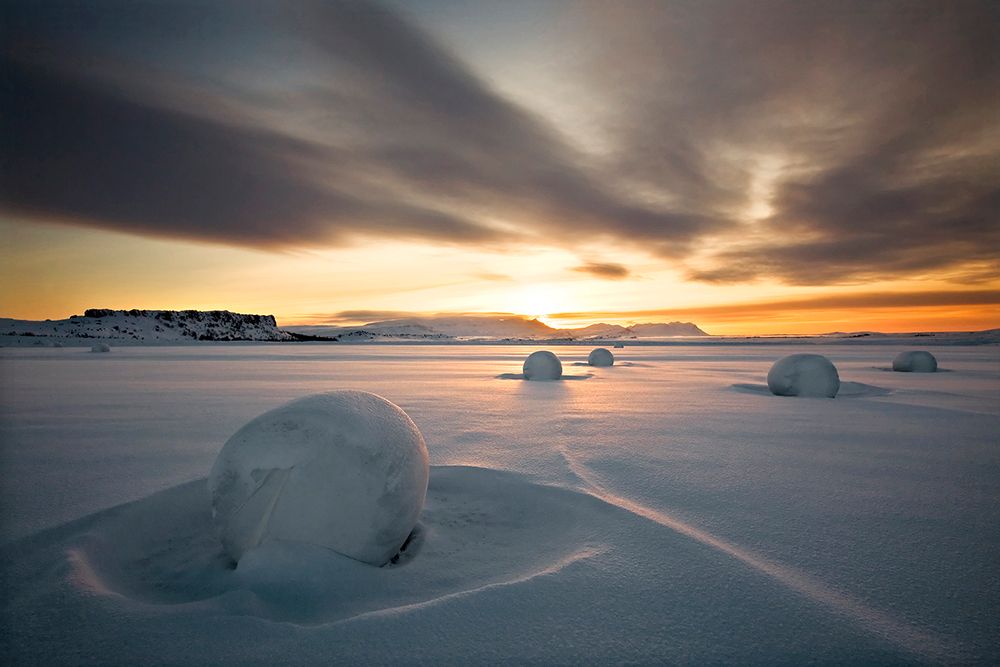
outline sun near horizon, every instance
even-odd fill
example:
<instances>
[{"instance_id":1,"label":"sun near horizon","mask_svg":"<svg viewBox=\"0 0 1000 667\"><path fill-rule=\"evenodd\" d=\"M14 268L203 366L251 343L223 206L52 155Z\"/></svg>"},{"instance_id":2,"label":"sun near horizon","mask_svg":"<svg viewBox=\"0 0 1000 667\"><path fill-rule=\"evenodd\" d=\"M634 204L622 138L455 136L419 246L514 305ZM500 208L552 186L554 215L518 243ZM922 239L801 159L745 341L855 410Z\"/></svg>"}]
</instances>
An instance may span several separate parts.
<instances>
[{"instance_id":1,"label":"sun near horizon","mask_svg":"<svg viewBox=\"0 0 1000 667\"><path fill-rule=\"evenodd\" d=\"M990 93L1000 84L987 4L820 4L796 12L744 3L680 4L516 3L503 7L436 1L255 6L238 17L184 6L132 5L69 14L57 3L12 3L4 9L11 38L0 57L6 77L0 199L0 317L56 320L90 307L212 309L275 315L285 325L350 321L351 314L518 313L560 327L682 320L719 334L820 333L839 330L979 330L1000 327L1000 223L995 194L1000 125Z\"/></svg>"}]
</instances>

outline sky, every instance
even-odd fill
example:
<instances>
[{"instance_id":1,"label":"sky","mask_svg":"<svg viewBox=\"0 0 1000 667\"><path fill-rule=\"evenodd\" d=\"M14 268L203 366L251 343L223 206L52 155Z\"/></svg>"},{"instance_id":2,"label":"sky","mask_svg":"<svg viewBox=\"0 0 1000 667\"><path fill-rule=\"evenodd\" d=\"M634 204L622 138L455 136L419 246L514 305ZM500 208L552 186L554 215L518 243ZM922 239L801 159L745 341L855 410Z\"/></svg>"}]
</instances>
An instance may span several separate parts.
<instances>
[{"instance_id":1,"label":"sky","mask_svg":"<svg viewBox=\"0 0 1000 667\"><path fill-rule=\"evenodd\" d=\"M276 315L280 324L360 323L408 313L509 312L538 317L554 326L685 320L719 335L1000 328L1000 4L987 1L601 1L216 2L0 1L0 235L0 317L59 319L91 307L220 309Z\"/></svg>"}]
</instances>

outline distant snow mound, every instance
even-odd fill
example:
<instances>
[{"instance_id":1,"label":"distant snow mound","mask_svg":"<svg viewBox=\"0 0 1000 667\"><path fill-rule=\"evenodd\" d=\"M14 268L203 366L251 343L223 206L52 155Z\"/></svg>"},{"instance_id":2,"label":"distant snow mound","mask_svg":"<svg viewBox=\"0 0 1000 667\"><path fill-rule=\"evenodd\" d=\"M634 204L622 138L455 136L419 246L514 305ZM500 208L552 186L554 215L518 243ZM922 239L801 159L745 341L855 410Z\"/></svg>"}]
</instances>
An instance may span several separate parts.
<instances>
[{"instance_id":1,"label":"distant snow mound","mask_svg":"<svg viewBox=\"0 0 1000 667\"><path fill-rule=\"evenodd\" d=\"M769 371L767 378L767 386L773 394L782 396L835 397L840 389L840 381L837 369L826 357L816 354L803 353L789 355L778 360Z\"/></svg>"},{"instance_id":2,"label":"distant snow mound","mask_svg":"<svg viewBox=\"0 0 1000 667\"><path fill-rule=\"evenodd\" d=\"M622 349L625 347L624 343L619 342L614 344L614 348L618 349Z\"/></svg>"},{"instance_id":3,"label":"distant snow mound","mask_svg":"<svg viewBox=\"0 0 1000 667\"><path fill-rule=\"evenodd\" d=\"M596 348L591 351L588 357L588 364L592 366L603 367L611 367L614 363L614 356L610 351L604 348Z\"/></svg>"},{"instance_id":4,"label":"distant snow mound","mask_svg":"<svg viewBox=\"0 0 1000 667\"><path fill-rule=\"evenodd\" d=\"M556 355L551 351L537 351L528 356L523 365L523 370L524 378L528 380L557 380L561 378L562 374L562 364Z\"/></svg>"},{"instance_id":5,"label":"distant snow mound","mask_svg":"<svg viewBox=\"0 0 1000 667\"><path fill-rule=\"evenodd\" d=\"M428 454L422 435L406 413L388 400L368 392L344 390L301 398L253 419L230 438L219 453L209 478L213 520L225 551L237 562L245 553L266 542L277 540L319 546L379 567L389 561L412 532L424 504L429 474Z\"/></svg>"},{"instance_id":6,"label":"distant snow mound","mask_svg":"<svg viewBox=\"0 0 1000 667\"><path fill-rule=\"evenodd\" d=\"M902 372L923 372L927 373L936 372L937 368L937 360L932 354L926 351L905 351L898 354L893 360L892 367L893 371Z\"/></svg>"},{"instance_id":7,"label":"distant snow mound","mask_svg":"<svg viewBox=\"0 0 1000 667\"><path fill-rule=\"evenodd\" d=\"M98 353L106 353L112 351L109 345L102 343L98 343L91 346L91 352Z\"/></svg>"}]
</instances>

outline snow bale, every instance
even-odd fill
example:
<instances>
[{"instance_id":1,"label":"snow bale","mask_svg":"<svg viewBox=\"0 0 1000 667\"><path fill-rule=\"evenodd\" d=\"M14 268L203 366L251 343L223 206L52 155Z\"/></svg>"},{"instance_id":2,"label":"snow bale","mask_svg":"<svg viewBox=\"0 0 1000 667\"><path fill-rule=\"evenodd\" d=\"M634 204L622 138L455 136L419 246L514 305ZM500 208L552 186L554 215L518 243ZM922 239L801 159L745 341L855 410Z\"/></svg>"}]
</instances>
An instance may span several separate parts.
<instances>
[{"instance_id":1,"label":"snow bale","mask_svg":"<svg viewBox=\"0 0 1000 667\"><path fill-rule=\"evenodd\" d=\"M561 378L562 374L562 364L556 355L549 351L536 351L528 356L523 365L523 373L526 380L557 380Z\"/></svg>"},{"instance_id":2,"label":"snow bale","mask_svg":"<svg viewBox=\"0 0 1000 667\"><path fill-rule=\"evenodd\" d=\"M922 372L927 373L936 372L937 368L937 360L932 354L926 351L905 351L900 353L893 359L892 366L893 371L902 372Z\"/></svg>"},{"instance_id":3,"label":"snow bale","mask_svg":"<svg viewBox=\"0 0 1000 667\"><path fill-rule=\"evenodd\" d=\"M836 397L840 387L840 381L837 369L826 357L816 354L803 353L789 355L780 359L774 363L767 376L767 386L773 394L781 396Z\"/></svg>"},{"instance_id":4,"label":"snow bale","mask_svg":"<svg viewBox=\"0 0 1000 667\"><path fill-rule=\"evenodd\" d=\"M614 356L610 351L604 348L596 348L591 351L588 357L588 364L592 366L603 367L611 367L614 363Z\"/></svg>"},{"instance_id":5,"label":"snow bale","mask_svg":"<svg viewBox=\"0 0 1000 667\"><path fill-rule=\"evenodd\" d=\"M103 353L110 352L111 350L110 346L106 344L102 343L97 343L99 344L94 344L91 348L91 352L98 353Z\"/></svg>"},{"instance_id":6,"label":"snow bale","mask_svg":"<svg viewBox=\"0 0 1000 667\"><path fill-rule=\"evenodd\" d=\"M343 390L304 397L263 414L246 424L226 442L215 461L209 479L213 521L226 553L238 561L245 553L268 541L279 540L320 546L379 567L391 559L413 530L425 501L429 470L428 452L422 435L406 413L390 401L368 392Z\"/></svg>"}]
</instances>

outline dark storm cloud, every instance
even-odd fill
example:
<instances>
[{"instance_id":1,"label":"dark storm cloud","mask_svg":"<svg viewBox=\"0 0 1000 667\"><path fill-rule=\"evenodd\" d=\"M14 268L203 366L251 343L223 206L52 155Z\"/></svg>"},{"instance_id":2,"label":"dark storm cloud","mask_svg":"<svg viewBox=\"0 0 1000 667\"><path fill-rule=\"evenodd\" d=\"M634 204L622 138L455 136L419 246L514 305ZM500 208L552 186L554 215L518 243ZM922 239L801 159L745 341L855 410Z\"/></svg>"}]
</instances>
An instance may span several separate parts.
<instances>
[{"instance_id":1,"label":"dark storm cloud","mask_svg":"<svg viewBox=\"0 0 1000 667\"><path fill-rule=\"evenodd\" d=\"M10 61L4 63L3 132L1 142L3 208L16 215L76 222L155 235L199 239L254 246L287 246L318 241L336 241L354 221L365 220L383 233L451 241L489 241L494 232L447 214L400 202L365 199L356 189L347 194L319 181L309 174L337 164L337 152L265 130L234 126L167 109L150 107L119 96L101 84L67 78L44 68L31 69Z\"/></svg>"},{"instance_id":2,"label":"dark storm cloud","mask_svg":"<svg viewBox=\"0 0 1000 667\"><path fill-rule=\"evenodd\" d=\"M836 283L948 271L957 279L984 279L1000 274L1000 186L1000 21L997 3L962 0L907 2L690 1L636 2L554 3L552 32L572 48L574 66L558 70L587 90L594 102L580 111L601 133L602 153L581 153L542 118L503 97L412 20L368 2L318 3L9 3L3 6L2 210L19 219L54 220L148 234L268 248L345 243L357 235L473 244L533 243L566 246L610 239L686 265L691 278L726 283L765 277L801 284ZM770 214L748 224L748 211L761 209L767 196Z\"/></svg>"},{"instance_id":3,"label":"dark storm cloud","mask_svg":"<svg viewBox=\"0 0 1000 667\"><path fill-rule=\"evenodd\" d=\"M168 6L102 4L67 14L66 4L17 7L4 60L4 156L3 209L17 216L107 227L141 233L264 247L282 247L336 242L356 234L474 244L557 237L570 227L612 234L626 232L658 245L666 255L717 222L698 215L655 210L618 197L584 167L582 159L537 118L498 96L419 30L378 5L355 2L285 6L213 4L206 36L218 42L201 45L190 5L177 5L178 16L160 25ZM102 24L103 13L120 32L144 32L155 56L94 43L87 35ZM261 89L249 89L235 53L244 50L252 62L287 63L289 71L274 74ZM236 35L225 25L229 13L244 29ZM484 214L504 227L504 233L479 220ZM78 33L58 31L68 23L78 22ZM155 20L136 20L147 8ZM114 28L106 41L116 44Z\"/></svg>"},{"instance_id":4,"label":"dark storm cloud","mask_svg":"<svg viewBox=\"0 0 1000 667\"><path fill-rule=\"evenodd\" d=\"M587 262L584 264L573 268L574 271L588 274L599 278L612 279L612 280L623 279L630 275L628 268L618 263Z\"/></svg>"},{"instance_id":5,"label":"dark storm cloud","mask_svg":"<svg viewBox=\"0 0 1000 667\"><path fill-rule=\"evenodd\" d=\"M759 241L726 248L739 235L713 239L719 249L691 269L691 277L723 283L772 276L796 284L832 283L915 274L977 261L996 277L1000 267L1000 4L962 0L910 2L810 2L761 0L753 2L596 3L590 19L603 47L588 64L592 85L604 86L621 103L607 123L614 128L620 149L612 163L618 171L677 197L677 208L721 216L754 203L755 172L772 168L771 215L745 230Z\"/></svg>"}]
</instances>

